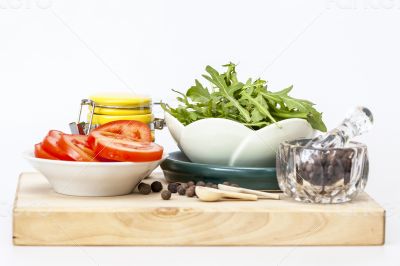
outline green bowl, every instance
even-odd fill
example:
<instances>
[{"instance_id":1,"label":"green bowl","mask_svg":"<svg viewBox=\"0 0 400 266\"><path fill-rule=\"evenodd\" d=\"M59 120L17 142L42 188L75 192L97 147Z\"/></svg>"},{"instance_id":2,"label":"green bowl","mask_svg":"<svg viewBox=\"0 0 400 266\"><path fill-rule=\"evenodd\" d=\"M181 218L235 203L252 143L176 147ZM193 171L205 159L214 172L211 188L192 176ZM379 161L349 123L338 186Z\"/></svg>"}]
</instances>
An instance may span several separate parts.
<instances>
[{"instance_id":1,"label":"green bowl","mask_svg":"<svg viewBox=\"0 0 400 266\"><path fill-rule=\"evenodd\" d=\"M189 181L197 182L198 181L211 182L215 184L219 184L226 181L228 182L237 184L241 187L258 190L279 190L276 174L276 167L267 167L263 168L259 167L234 167L214 165L195 163L191 162L182 151L177 151L169 154L168 158L164 160L161 166L165 177L168 182L178 182L185 183Z\"/></svg>"}]
</instances>

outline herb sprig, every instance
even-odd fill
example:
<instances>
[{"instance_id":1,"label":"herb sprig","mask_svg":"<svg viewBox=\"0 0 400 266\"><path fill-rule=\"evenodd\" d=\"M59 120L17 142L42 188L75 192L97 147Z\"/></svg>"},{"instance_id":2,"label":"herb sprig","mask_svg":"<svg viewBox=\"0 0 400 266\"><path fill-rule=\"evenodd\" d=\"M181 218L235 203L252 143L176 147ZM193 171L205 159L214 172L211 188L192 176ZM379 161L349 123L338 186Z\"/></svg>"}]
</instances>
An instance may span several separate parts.
<instances>
[{"instance_id":1,"label":"herb sprig","mask_svg":"<svg viewBox=\"0 0 400 266\"><path fill-rule=\"evenodd\" d=\"M290 86L280 91L272 92L268 90L266 81L261 79L252 80L250 77L245 83L238 81L235 64L231 63L222 66L226 68L225 73L220 73L210 66L205 67L207 74L201 75L212 84L211 90L204 86L196 79L194 85L187 90L186 94L173 90L180 95L176 98L180 103L179 107L174 108L164 103L161 104L162 108L178 119L182 124L187 125L198 120L206 118L224 118L234 120L243 124L253 129L258 129L285 119L292 118L299 118L306 119L313 128L324 132L327 130L322 118L322 114L315 109L313 103L307 100L292 98L289 94L294 86Z\"/></svg>"}]
</instances>

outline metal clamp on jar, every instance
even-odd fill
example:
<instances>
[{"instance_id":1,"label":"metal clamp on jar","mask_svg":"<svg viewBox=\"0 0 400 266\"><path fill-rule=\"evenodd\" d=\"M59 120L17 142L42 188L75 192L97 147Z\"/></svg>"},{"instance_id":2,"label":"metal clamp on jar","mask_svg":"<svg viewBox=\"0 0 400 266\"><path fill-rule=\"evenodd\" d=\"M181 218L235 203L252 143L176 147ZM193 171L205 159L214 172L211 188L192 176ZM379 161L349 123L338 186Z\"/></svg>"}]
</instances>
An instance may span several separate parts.
<instances>
[{"instance_id":1,"label":"metal clamp on jar","mask_svg":"<svg viewBox=\"0 0 400 266\"><path fill-rule=\"evenodd\" d=\"M162 129L164 125L164 120L159 118L154 118L152 111L152 102L151 98L144 96L131 93L101 93L92 95L87 99L81 100L79 115L77 122L69 123L72 134L89 134L91 130L95 129L97 127L112 121L123 120L133 120L142 122L148 124L152 132L153 138L154 141L154 129ZM88 111L87 113L86 122L81 120L84 106L88 106Z\"/></svg>"}]
</instances>

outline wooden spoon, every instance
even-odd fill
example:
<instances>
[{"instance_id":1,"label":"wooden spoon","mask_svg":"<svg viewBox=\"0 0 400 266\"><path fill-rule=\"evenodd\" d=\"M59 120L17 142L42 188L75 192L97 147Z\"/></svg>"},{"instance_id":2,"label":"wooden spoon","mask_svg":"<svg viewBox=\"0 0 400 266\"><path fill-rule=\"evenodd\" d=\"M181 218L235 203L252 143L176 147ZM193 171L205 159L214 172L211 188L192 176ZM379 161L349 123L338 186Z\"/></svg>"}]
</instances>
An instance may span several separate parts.
<instances>
[{"instance_id":1,"label":"wooden spoon","mask_svg":"<svg viewBox=\"0 0 400 266\"><path fill-rule=\"evenodd\" d=\"M241 193L236 192L224 191L217 189L207 187L197 186L196 186L195 190L196 194L201 201L213 202L229 198L233 199L244 200L255 201L259 198L256 195Z\"/></svg>"},{"instance_id":2,"label":"wooden spoon","mask_svg":"<svg viewBox=\"0 0 400 266\"><path fill-rule=\"evenodd\" d=\"M227 191L242 193L250 194L255 195L259 198L268 199L274 199L279 200L281 195L277 194L264 192L238 187L229 186L221 184L218 184L218 187L220 190Z\"/></svg>"}]
</instances>

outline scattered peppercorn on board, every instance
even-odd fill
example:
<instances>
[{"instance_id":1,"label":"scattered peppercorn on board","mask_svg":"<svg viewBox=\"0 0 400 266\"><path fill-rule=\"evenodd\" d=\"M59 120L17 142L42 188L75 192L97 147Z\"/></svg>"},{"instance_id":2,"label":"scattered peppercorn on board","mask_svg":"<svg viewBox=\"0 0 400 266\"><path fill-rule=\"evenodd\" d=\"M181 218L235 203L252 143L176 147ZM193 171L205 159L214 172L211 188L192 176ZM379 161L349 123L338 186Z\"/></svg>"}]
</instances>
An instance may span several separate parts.
<instances>
[{"instance_id":1,"label":"scattered peppercorn on board","mask_svg":"<svg viewBox=\"0 0 400 266\"><path fill-rule=\"evenodd\" d=\"M173 194L170 200L162 200L159 192L144 196L138 193L115 197L75 197L58 194L53 191L44 177L37 173L23 173L20 177L13 212L13 240L15 245L31 245L48 246L52 245L71 246L87 245L134 246L281 246L294 245L298 246L321 245L380 245L384 244L385 228L385 210L366 194L364 193L351 203L331 205L315 205L300 203L289 200L259 200L255 202L234 201L212 202L201 202L194 198ZM162 180L162 174L153 175L148 183L155 179Z\"/></svg>"}]
</instances>

